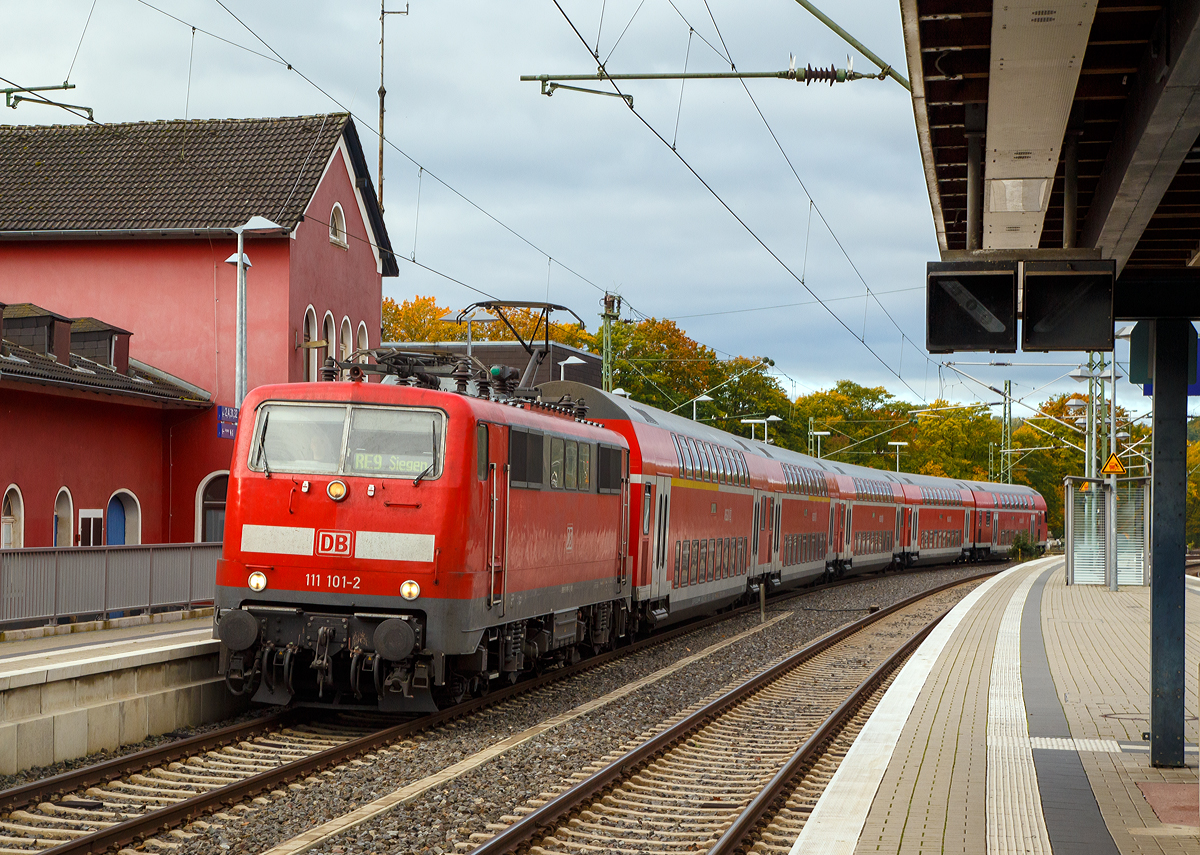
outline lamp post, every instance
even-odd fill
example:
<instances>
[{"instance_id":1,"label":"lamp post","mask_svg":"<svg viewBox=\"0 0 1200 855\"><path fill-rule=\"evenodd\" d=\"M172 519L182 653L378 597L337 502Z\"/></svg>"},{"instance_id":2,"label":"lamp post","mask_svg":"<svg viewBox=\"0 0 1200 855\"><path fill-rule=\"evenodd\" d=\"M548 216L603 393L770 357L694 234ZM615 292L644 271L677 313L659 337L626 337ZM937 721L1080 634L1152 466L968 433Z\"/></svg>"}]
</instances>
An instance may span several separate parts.
<instances>
[{"instance_id":1,"label":"lamp post","mask_svg":"<svg viewBox=\"0 0 1200 855\"><path fill-rule=\"evenodd\" d=\"M905 441L889 441L888 445L895 447L896 455L896 467L895 471L899 473L900 451L901 446L907 446L909 443Z\"/></svg>"},{"instance_id":2,"label":"lamp post","mask_svg":"<svg viewBox=\"0 0 1200 855\"><path fill-rule=\"evenodd\" d=\"M247 392L247 320L246 297L246 269L251 266L244 252L244 237L246 233L259 234L284 230L282 226L262 216L253 216L245 223L232 229L237 236L237 252L226 259L226 263L235 264L237 268L236 312L235 377L235 405L240 408Z\"/></svg>"},{"instance_id":3,"label":"lamp post","mask_svg":"<svg viewBox=\"0 0 1200 855\"><path fill-rule=\"evenodd\" d=\"M812 434L817 437L817 458L822 459L821 446L821 438L830 435L831 431L813 431Z\"/></svg>"},{"instance_id":4,"label":"lamp post","mask_svg":"<svg viewBox=\"0 0 1200 855\"><path fill-rule=\"evenodd\" d=\"M761 419L740 419L741 423L752 425L752 440L755 436L754 425L761 424L764 426L764 443L769 444L769 424L782 421L782 418L776 415L770 415Z\"/></svg>"},{"instance_id":5,"label":"lamp post","mask_svg":"<svg viewBox=\"0 0 1200 855\"><path fill-rule=\"evenodd\" d=\"M560 368L560 381L565 381L565 367L568 365L585 364L585 361L573 355L570 355L565 359L557 363Z\"/></svg>"},{"instance_id":6,"label":"lamp post","mask_svg":"<svg viewBox=\"0 0 1200 855\"><path fill-rule=\"evenodd\" d=\"M764 421L764 443L770 444L768 430L769 423L780 422L784 419L776 415L768 415Z\"/></svg>"},{"instance_id":7,"label":"lamp post","mask_svg":"<svg viewBox=\"0 0 1200 855\"><path fill-rule=\"evenodd\" d=\"M698 396L692 400L693 408L693 421L697 421L697 402L710 402L714 399L707 395L703 394Z\"/></svg>"}]
</instances>

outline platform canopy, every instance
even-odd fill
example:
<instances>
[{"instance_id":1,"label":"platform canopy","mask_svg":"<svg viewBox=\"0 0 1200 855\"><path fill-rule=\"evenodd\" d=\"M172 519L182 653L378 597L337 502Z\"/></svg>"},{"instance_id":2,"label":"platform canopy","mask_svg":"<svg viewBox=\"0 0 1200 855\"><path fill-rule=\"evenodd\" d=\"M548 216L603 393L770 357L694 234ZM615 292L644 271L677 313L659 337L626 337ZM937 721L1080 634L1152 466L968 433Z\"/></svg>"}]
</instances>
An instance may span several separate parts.
<instances>
[{"instance_id":1,"label":"platform canopy","mask_svg":"<svg viewBox=\"0 0 1200 855\"><path fill-rule=\"evenodd\" d=\"M1077 143L1078 184L1077 225L1068 246L1100 250L1102 257L1115 259L1117 271L1180 269L1200 263L1200 53L1200 0L1130 4L1113 0L1023 0L1001 3L988 0L902 0L901 4L916 123L937 236L943 256L967 248L968 134L976 134L982 142L982 200L981 249L1059 249L1064 247L1064 183L1069 149Z\"/></svg>"}]
</instances>

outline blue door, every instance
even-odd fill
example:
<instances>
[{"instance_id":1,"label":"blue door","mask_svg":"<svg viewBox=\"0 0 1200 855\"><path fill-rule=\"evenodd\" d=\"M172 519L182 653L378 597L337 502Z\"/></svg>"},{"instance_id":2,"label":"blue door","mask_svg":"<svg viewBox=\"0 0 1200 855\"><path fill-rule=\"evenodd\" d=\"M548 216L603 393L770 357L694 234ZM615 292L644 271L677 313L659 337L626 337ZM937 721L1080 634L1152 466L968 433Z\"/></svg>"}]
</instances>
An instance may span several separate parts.
<instances>
[{"instance_id":1,"label":"blue door","mask_svg":"<svg viewBox=\"0 0 1200 855\"><path fill-rule=\"evenodd\" d=\"M109 501L107 512L106 539L107 545L125 545L126 518L124 506L116 496Z\"/></svg>"}]
</instances>

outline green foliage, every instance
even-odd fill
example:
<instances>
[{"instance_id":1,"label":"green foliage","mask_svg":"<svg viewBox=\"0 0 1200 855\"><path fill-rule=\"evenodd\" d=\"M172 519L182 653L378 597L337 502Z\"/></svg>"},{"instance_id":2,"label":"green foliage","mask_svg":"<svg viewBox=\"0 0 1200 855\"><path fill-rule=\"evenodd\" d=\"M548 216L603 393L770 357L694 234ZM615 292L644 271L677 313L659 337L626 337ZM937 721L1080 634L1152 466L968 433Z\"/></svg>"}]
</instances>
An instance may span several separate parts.
<instances>
[{"instance_id":1,"label":"green foliage","mask_svg":"<svg viewBox=\"0 0 1200 855\"><path fill-rule=\"evenodd\" d=\"M1018 531L1015 535L1010 548L1010 556L1019 561L1027 560L1036 556L1039 550L1026 531Z\"/></svg>"}]
</instances>

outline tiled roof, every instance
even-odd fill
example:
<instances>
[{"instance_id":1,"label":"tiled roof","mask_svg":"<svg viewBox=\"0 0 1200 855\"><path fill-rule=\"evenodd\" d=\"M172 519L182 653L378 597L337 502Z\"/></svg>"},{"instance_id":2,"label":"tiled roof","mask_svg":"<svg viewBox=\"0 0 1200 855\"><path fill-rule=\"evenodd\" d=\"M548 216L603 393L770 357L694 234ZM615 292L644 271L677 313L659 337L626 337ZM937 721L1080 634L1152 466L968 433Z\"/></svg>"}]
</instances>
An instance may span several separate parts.
<instances>
[{"instance_id":1,"label":"tiled roof","mask_svg":"<svg viewBox=\"0 0 1200 855\"><path fill-rule=\"evenodd\" d=\"M57 126L0 126L0 231L71 230L180 229L227 228L242 224L254 215L263 215L290 229L297 224L349 119L347 113L304 117L146 122Z\"/></svg>"},{"instance_id":2,"label":"tiled roof","mask_svg":"<svg viewBox=\"0 0 1200 855\"><path fill-rule=\"evenodd\" d=\"M18 303L3 305L2 312L4 318L19 319L35 317L48 317L55 318L61 321L71 320L62 315L42 308L32 303Z\"/></svg>"},{"instance_id":3,"label":"tiled roof","mask_svg":"<svg viewBox=\"0 0 1200 855\"><path fill-rule=\"evenodd\" d=\"M91 317L81 317L72 320L71 329L71 333L98 332L110 332L118 334L132 335L131 332Z\"/></svg>"},{"instance_id":4,"label":"tiled roof","mask_svg":"<svg viewBox=\"0 0 1200 855\"><path fill-rule=\"evenodd\" d=\"M167 406L202 407L211 406L210 401L198 395L195 390L170 382L162 372L152 372L133 367L124 375L110 367L71 353L70 365L62 365L51 357L5 341L6 355L0 355L0 381L18 381L46 386L155 400Z\"/></svg>"}]
</instances>

